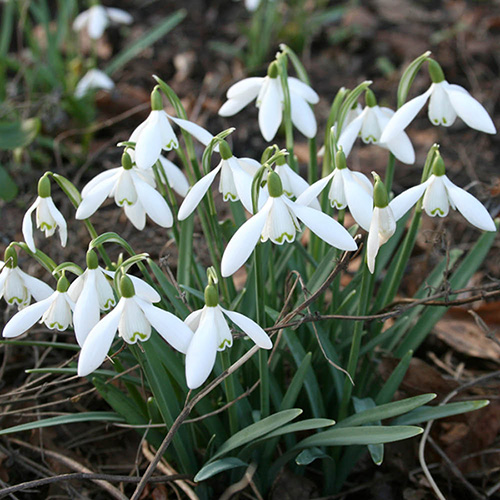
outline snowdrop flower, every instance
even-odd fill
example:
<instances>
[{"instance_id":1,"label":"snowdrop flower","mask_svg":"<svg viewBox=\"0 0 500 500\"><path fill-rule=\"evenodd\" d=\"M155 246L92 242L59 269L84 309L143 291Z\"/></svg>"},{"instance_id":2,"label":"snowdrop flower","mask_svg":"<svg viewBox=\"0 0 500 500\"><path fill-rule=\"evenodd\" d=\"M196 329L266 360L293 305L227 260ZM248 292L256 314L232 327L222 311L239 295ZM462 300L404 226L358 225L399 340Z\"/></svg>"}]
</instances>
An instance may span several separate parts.
<instances>
[{"instance_id":1,"label":"snowdrop flower","mask_svg":"<svg viewBox=\"0 0 500 500\"><path fill-rule=\"evenodd\" d=\"M187 349L186 360L186 374L187 384L190 389L196 389L204 383L210 374L214 366L217 352L232 346L233 339L225 315L246 334L255 344L264 349L272 349L272 343L265 331L254 321L240 313L224 309L219 305L217 289L212 283L205 288L205 306L200 310L193 312L186 318L185 323L194 333Z\"/></svg>"},{"instance_id":2,"label":"snowdrop flower","mask_svg":"<svg viewBox=\"0 0 500 500\"><path fill-rule=\"evenodd\" d=\"M54 291L51 287L42 281L27 274L18 267L17 258L17 253L12 247L8 247L5 252L5 263L0 261L0 266L3 266L0 276L0 298L4 298L6 302L10 305L16 304L20 310L29 305L32 295L36 301L40 301L49 297Z\"/></svg>"},{"instance_id":3,"label":"snowdrop flower","mask_svg":"<svg viewBox=\"0 0 500 500\"><path fill-rule=\"evenodd\" d=\"M120 288L121 298L116 307L94 326L87 336L81 351L78 364L78 376L85 376L97 369L103 362L110 348L117 331L120 337L128 344L135 344L139 340L143 342L147 341L151 335L152 327L174 348L185 354L193 333L182 321L172 314L153 305L161 300L160 295L150 286L150 293L147 297L136 292L135 283L130 277L126 275L120 279Z\"/></svg>"},{"instance_id":4,"label":"snowdrop flower","mask_svg":"<svg viewBox=\"0 0 500 500\"><path fill-rule=\"evenodd\" d=\"M415 117L429 99L428 117L433 125L442 125L447 127L452 126L458 116L470 127L489 134L496 134L496 129L492 120L483 106L469 94L467 90L460 86L448 83L445 79L444 74L439 64L433 60L429 60L428 67L430 76L433 83L425 93L409 101L398 109L385 128L381 138L383 142L391 141L402 132Z\"/></svg>"},{"instance_id":5,"label":"snowdrop flower","mask_svg":"<svg viewBox=\"0 0 500 500\"><path fill-rule=\"evenodd\" d=\"M114 88L115 84L107 74L95 68L90 70L81 78L76 87L74 94L76 98L81 98L85 96L89 91L98 89L111 90Z\"/></svg>"},{"instance_id":6,"label":"snowdrop flower","mask_svg":"<svg viewBox=\"0 0 500 500\"><path fill-rule=\"evenodd\" d=\"M342 147L346 156L348 156L357 137L359 135L365 144L373 143L387 149L399 160L404 163L411 164L415 162L415 153L410 140L406 133L402 131L392 139L385 143L381 142L381 135L394 113L391 109L378 106L375 96L372 91L368 89L365 94L366 98L366 106L363 111L346 126L341 133L337 144Z\"/></svg>"},{"instance_id":7,"label":"snowdrop flower","mask_svg":"<svg viewBox=\"0 0 500 500\"><path fill-rule=\"evenodd\" d=\"M209 132L192 122L168 115L163 109L162 98L157 85L151 93L151 106L152 110L147 119L138 126L133 132L129 140L136 143L135 150L135 162L140 169L147 169L153 166L160 156L162 149L167 151L178 148L179 144L176 136L169 121L171 120L206 146L213 138Z\"/></svg>"},{"instance_id":8,"label":"snowdrop flower","mask_svg":"<svg viewBox=\"0 0 500 500\"><path fill-rule=\"evenodd\" d=\"M315 234L329 244L339 249L351 251L356 249L357 245L347 230L336 221L322 212L289 200L284 194L281 179L274 171L268 174L267 182L269 197L258 213L245 222L236 232L228 244L222 258L221 267L222 276L227 277L231 275L245 263L251 254L259 239L263 242L270 240L274 243L282 245L285 241L290 243L294 241L296 232L300 230L299 219Z\"/></svg>"},{"instance_id":9,"label":"snowdrop flower","mask_svg":"<svg viewBox=\"0 0 500 500\"><path fill-rule=\"evenodd\" d=\"M274 60L269 67L267 77L253 77L244 79L230 87L227 92L228 101L219 109L219 115L225 117L232 116L237 113L256 98L256 105L259 109L258 121L261 132L266 141L272 141L275 136L283 118L283 91L279 77L277 64ZM291 119L296 128L309 139L315 137L317 130L317 126L313 111L309 105L319 103L319 97L313 89L295 77L288 77L288 84L290 93L291 109Z\"/></svg>"},{"instance_id":10,"label":"snowdrop flower","mask_svg":"<svg viewBox=\"0 0 500 500\"><path fill-rule=\"evenodd\" d=\"M355 221L364 229L368 231L370 226L373 208L373 189L372 185L366 176L359 172L351 171L347 168L345 156L342 150L339 150L336 155L336 167L332 173L314 183L297 198L297 203L303 205L309 205L312 200L317 198L331 181L328 198L332 207L342 210L348 207Z\"/></svg>"},{"instance_id":11,"label":"snowdrop flower","mask_svg":"<svg viewBox=\"0 0 500 500\"><path fill-rule=\"evenodd\" d=\"M82 275L78 276L68 289L68 295L75 304L73 319L74 325L74 329L77 342L82 347L87 336L91 330L99 321L101 311L107 311L113 307L116 303L113 290L107 278L104 270L98 264L98 259L96 253L92 250L87 251L87 268Z\"/></svg>"},{"instance_id":12,"label":"snowdrop flower","mask_svg":"<svg viewBox=\"0 0 500 500\"><path fill-rule=\"evenodd\" d=\"M22 228L23 237L28 247L32 252L36 252L33 234L32 214L36 209L36 216L35 214L37 228L44 231L46 237L53 236L57 227L59 231L61 247L65 247L67 242L67 224L62 214L56 207L51 197L51 190L50 181L46 174L40 180L38 186L38 197L33 204L27 211L23 219Z\"/></svg>"},{"instance_id":13,"label":"snowdrop flower","mask_svg":"<svg viewBox=\"0 0 500 500\"><path fill-rule=\"evenodd\" d=\"M72 325L72 310L74 310L74 303L69 297L67 292L69 285L68 280L63 276L58 281L57 290L48 297L25 308L16 313L6 325L3 331L3 336L7 338L12 338L17 337L25 332L29 329L38 321L45 324L47 328L63 331Z\"/></svg>"},{"instance_id":14,"label":"snowdrop flower","mask_svg":"<svg viewBox=\"0 0 500 500\"><path fill-rule=\"evenodd\" d=\"M144 229L146 221L146 213L156 224L166 228L171 227L173 223L173 215L166 201L155 188L155 182L152 172L141 170L133 166L132 161L127 151L122 156L122 167L111 169L99 174L86 185L81 192L82 200L76 212L76 219L87 219L98 209L108 196L114 198L117 205L124 208L126 216L138 230Z\"/></svg>"},{"instance_id":15,"label":"snowdrop flower","mask_svg":"<svg viewBox=\"0 0 500 500\"><path fill-rule=\"evenodd\" d=\"M191 215L200 202L214 180L216 175L220 172L219 192L222 193L224 201L235 201L240 200L247 211L252 212L251 188L253 176L260 166L258 162L249 158L238 159L234 157L226 141L221 141L219 148L221 156L221 160L218 166L209 173L200 179L190 190L179 209L178 220L184 220Z\"/></svg>"},{"instance_id":16,"label":"snowdrop flower","mask_svg":"<svg viewBox=\"0 0 500 500\"><path fill-rule=\"evenodd\" d=\"M110 23L123 24L131 24L133 20L132 16L128 13L121 9L115 8L108 8L98 4L99 5L94 5L87 10L80 13L75 19L73 23L73 29L76 31L87 30L89 37L95 40L100 38L103 34L105 30Z\"/></svg>"},{"instance_id":17,"label":"snowdrop flower","mask_svg":"<svg viewBox=\"0 0 500 500\"><path fill-rule=\"evenodd\" d=\"M496 231L495 223L486 209L474 196L452 183L445 174L445 165L439 154L433 164L432 173L426 181L405 191L393 199L390 205L397 221L423 196L422 207L429 216L435 216L444 217L448 215L450 204L453 209L457 209L469 222L480 229L487 231Z\"/></svg>"},{"instance_id":18,"label":"snowdrop flower","mask_svg":"<svg viewBox=\"0 0 500 500\"><path fill-rule=\"evenodd\" d=\"M373 173L375 179L374 194L374 207L367 240L367 248L366 253L367 259L367 263L370 273L374 274L375 266L375 261L380 247L387 242L394 233L396 229L396 220L391 208L388 203L388 197L386 189L378 174Z\"/></svg>"}]
</instances>

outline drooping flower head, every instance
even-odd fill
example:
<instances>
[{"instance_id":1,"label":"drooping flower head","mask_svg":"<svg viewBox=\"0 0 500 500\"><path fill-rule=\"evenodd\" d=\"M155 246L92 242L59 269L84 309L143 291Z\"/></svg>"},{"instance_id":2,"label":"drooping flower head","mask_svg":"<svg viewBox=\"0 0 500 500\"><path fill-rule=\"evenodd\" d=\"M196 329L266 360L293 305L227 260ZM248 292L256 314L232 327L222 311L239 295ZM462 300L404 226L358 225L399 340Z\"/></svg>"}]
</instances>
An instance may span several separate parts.
<instances>
[{"instance_id":1,"label":"drooping flower head","mask_svg":"<svg viewBox=\"0 0 500 500\"><path fill-rule=\"evenodd\" d=\"M108 25L112 23L119 24L131 24L133 20L132 16L124 10L116 8L108 8L98 4L92 6L87 10L80 13L75 19L73 23L73 29L76 31L87 30L89 37L95 40L101 38Z\"/></svg>"},{"instance_id":2,"label":"drooping flower head","mask_svg":"<svg viewBox=\"0 0 500 500\"><path fill-rule=\"evenodd\" d=\"M356 249L357 245L347 230L336 221L322 212L292 201L284 194L281 179L274 171L268 174L267 183L269 197L261 209L238 229L229 242L223 255L221 265L221 272L224 277L230 276L246 262L259 240L263 242L270 240L276 244L290 243L294 241L297 233L300 229L299 220L303 222L312 232L329 244L339 249L352 251Z\"/></svg>"},{"instance_id":3,"label":"drooping flower head","mask_svg":"<svg viewBox=\"0 0 500 500\"><path fill-rule=\"evenodd\" d=\"M144 342L149 339L153 328L173 347L181 352L185 353L192 336L191 331L178 317L152 304L161 301L160 295L151 287L142 281L142 294L136 293L137 280L132 280L130 276L124 275L120 280L119 284L121 297L116 307L97 323L87 335L80 354L78 365L78 376L85 376L97 369L103 362L110 348L116 333L128 344L134 344L139 341Z\"/></svg>"},{"instance_id":4,"label":"drooping flower head","mask_svg":"<svg viewBox=\"0 0 500 500\"><path fill-rule=\"evenodd\" d=\"M151 111L147 119L143 122L132 132L129 141L136 143L135 150L135 161L139 169L147 169L153 166L159 158L162 150L170 151L179 147L178 140L170 124L170 120L189 133L206 146L213 138L212 134L193 122L168 115L163 109L162 97L158 86L156 86L151 93Z\"/></svg>"},{"instance_id":5,"label":"drooping flower head","mask_svg":"<svg viewBox=\"0 0 500 500\"><path fill-rule=\"evenodd\" d=\"M23 219L22 228L23 236L28 247L32 252L36 252L33 234L33 226L31 217L33 212L36 211L35 215L37 228L44 232L46 237L52 236L58 227L61 245L64 248L67 242L67 224L62 214L56 207L51 196L51 188L49 176L45 175L39 180L38 187L38 197L33 204L27 211Z\"/></svg>"},{"instance_id":6,"label":"drooping flower head","mask_svg":"<svg viewBox=\"0 0 500 500\"><path fill-rule=\"evenodd\" d=\"M379 176L373 172L375 180L373 202L374 206L367 241L367 247L366 254L369 271L373 274L375 269L375 263L379 248L389 240L395 232L396 228L396 220L388 201L387 191Z\"/></svg>"},{"instance_id":7,"label":"drooping flower head","mask_svg":"<svg viewBox=\"0 0 500 500\"><path fill-rule=\"evenodd\" d=\"M484 107L461 86L448 83L445 79L444 74L439 64L433 60L429 60L428 66L432 84L425 93L409 101L399 108L386 126L380 141L387 143L399 136L402 132L415 117L429 99L428 117L433 125L452 126L458 116L470 127L489 134L496 134L496 129L490 117Z\"/></svg>"},{"instance_id":8,"label":"drooping flower head","mask_svg":"<svg viewBox=\"0 0 500 500\"><path fill-rule=\"evenodd\" d=\"M269 66L267 76L247 78L231 86L227 92L228 101L219 109L219 115L224 117L233 116L255 99L259 112L258 119L261 132L265 140L270 142L274 138L283 119L284 99L277 62L273 61ZM308 138L313 138L317 131L317 124L310 105L319 103L319 97L313 89L299 79L292 77L287 77L291 104L291 119L296 128Z\"/></svg>"},{"instance_id":9,"label":"drooping flower head","mask_svg":"<svg viewBox=\"0 0 500 500\"><path fill-rule=\"evenodd\" d=\"M232 346L233 340L225 315L261 348L266 349L272 348L272 342L263 329L251 319L238 312L226 310L219 305L219 299L216 286L209 281L209 285L205 289L205 306L201 309L193 312L186 318L185 323L194 333L187 349L186 358L186 374L187 384L190 389L196 389L204 383L210 374L215 363L216 353Z\"/></svg>"},{"instance_id":10,"label":"drooping flower head","mask_svg":"<svg viewBox=\"0 0 500 500\"><path fill-rule=\"evenodd\" d=\"M50 296L40 301L30 305L16 313L6 325L3 331L3 336L7 338L13 338L22 334L28 330L37 322L44 323L47 328L63 331L72 325L72 312L75 306L73 302L69 297L67 291L70 285L67 279L64 275L58 280L57 289Z\"/></svg>"},{"instance_id":11,"label":"drooping flower head","mask_svg":"<svg viewBox=\"0 0 500 500\"><path fill-rule=\"evenodd\" d=\"M82 200L76 212L76 219L82 220L91 216L101 205L107 197L114 197L115 202L118 206L123 207L127 217L138 230L144 229L146 221L146 213L156 224L166 228L171 227L173 223L173 216L170 208L160 193L155 189L156 184L152 170L140 170L133 165L130 155L125 151L122 156L122 167L111 169L99 174L86 185L81 192Z\"/></svg>"},{"instance_id":12,"label":"drooping flower head","mask_svg":"<svg viewBox=\"0 0 500 500\"><path fill-rule=\"evenodd\" d=\"M79 99L83 97L88 93L93 90L101 89L106 90L112 90L115 85L112 79L105 73L95 68L88 71L79 81L75 89L74 95Z\"/></svg>"},{"instance_id":13,"label":"drooping flower head","mask_svg":"<svg viewBox=\"0 0 500 500\"><path fill-rule=\"evenodd\" d=\"M4 298L9 305L17 305L20 310L30 305L32 295L36 301L40 301L49 297L54 291L51 287L42 281L27 274L18 267L17 254L13 246L8 246L4 256L5 262L0 262L0 266L3 267L0 274L0 298Z\"/></svg>"},{"instance_id":14,"label":"drooping flower head","mask_svg":"<svg viewBox=\"0 0 500 500\"><path fill-rule=\"evenodd\" d=\"M200 179L196 184L192 186L189 192L186 196L179 210L178 216L179 220L184 220L195 210L217 175L220 171L219 191L223 196L224 201L230 201L234 202L240 200L247 211L252 212L251 190L252 180L253 176L260 166L258 162L249 158L236 158L232 153L226 141L222 140L219 145L219 151L221 156L221 160L217 167Z\"/></svg>"},{"instance_id":15,"label":"drooping flower head","mask_svg":"<svg viewBox=\"0 0 500 500\"><path fill-rule=\"evenodd\" d=\"M341 148L336 154L335 167L331 174L319 180L306 189L302 195L298 197L297 202L302 205L309 205L314 198L315 200L331 181L328 198L332 207L342 210L348 207L355 221L364 229L368 231L370 226L373 208L373 188L371 183L365 175L359 172L351 171L347 168L345 156Z\"/></svg>"},{"instance_id":16,"label":"drooping flower head","mask_svg":"<svg viewBox=\"0 0 500 500\"><path fill-rule=\"evenodd\" d=\"M344 128L339 138L338 143L343 149L346 156L348 156L357 137L360 136L362 140L365 144L375 144L389 150L397 159L404 163L411 164L415 162L415 153L410 140L406 133L402 131L387 142L381 142L382 133L395 112L390 109L385 107L380 107L377 103L374 93L368 88L365 94L366 102L366 106L360 114L355 118Z\"/></svg>"},{"instance_id":17,"label":"drooping flower head","mask_svg":"<svg viewBox=\"0 0 500 500\"><path fill-rule=\"evenodd\" d=\"M495 223L485 207L472 195L450 181L445 172L445 167L441 156L438 152L432 167L432 173L426 181L403 192L391 201L390 205L397 221L423 196L422 207L429 216L434 216L444 217L448 215L450 207L457 210L472 224L480 229L487 231L496 231Z\"/></svg>"}]
</instances>

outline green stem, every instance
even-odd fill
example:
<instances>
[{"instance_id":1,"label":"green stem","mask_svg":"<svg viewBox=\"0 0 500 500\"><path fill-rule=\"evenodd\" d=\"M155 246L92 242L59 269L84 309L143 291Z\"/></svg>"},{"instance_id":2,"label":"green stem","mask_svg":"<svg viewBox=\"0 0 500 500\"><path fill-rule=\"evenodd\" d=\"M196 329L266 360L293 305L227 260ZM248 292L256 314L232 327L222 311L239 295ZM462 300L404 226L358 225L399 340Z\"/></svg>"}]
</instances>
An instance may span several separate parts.
<instances>
[{"instance_id":1,"label":"green stem","mask_svg":"<svg viewBox=\"0 0 500 500\"><path fill-rule=\"evenodd\" d=\"M298 170L294 155L294 149L293 126L291 116L291 105L290 94L288 85L287 66L287 58L285 54L278 55L278 62L280 70L279 72L283 91L283 120L285 129L286 145L289 155L288 162L289 166L296 172Z\"/></svg>"},{"instance_id":2,"label":"green stem","mask_svg":"<svg viewBox=\"0 0 500 500\"><path fill-rule=\"evenodd\" d=\"M356 321L354 327L353 335L347 368L347 370L353 380L355 379L356 369L357 368L363 328L363 321ZM366 263L366 258L363 261L361 288L357 310L357 315L365 315L368 302L368 296L370 277L371 276ZM354 384L347 377L345 380L342 399L340 407L338 420L340 421L346 418Z\"/></svg>"},{"instance_id":3,"label":"green stem","mask_svg":"<svg viewBox=\"0 0 500 500\"><path fill-rule=\"evenodd\" d=\"M231 435L234 435L238 430L238 425L237 408L235 403L228 408L229 426ZM231 375L226 377L224 381L226 396L228 402L234 401L236 398L236 394L233 376L235 375ZM231 365L230 354L228 348L220 353L223 370L227 370Z\"/></svg>"},{"instance_id":4,"label":"green stem","mask_svg":"<svg viewBox=\"0 0 500 500\"><path fill-rule=\"evenodd\" d=\"M254 267L256 298L256 322L263 328L265 328L265 283L263 275L262 258L262 247L259 243L254 250ZM270 411L269 377L268 356L267 350L259 349L259 356L260 390L260 396L261 418L268 416Z\"/></svg>"},{"instance_id":5,"label":"green stem","mask_svg":"<svg viewBox=\"0 0 500 500\"><path fill-rule=\"evenodd\" d=\"M390 195L391 190L393 181L395 164L395 159L394 155L390 152L386 170L386 172L384 182L388 194Z\"/></svg>"}]
</instances>

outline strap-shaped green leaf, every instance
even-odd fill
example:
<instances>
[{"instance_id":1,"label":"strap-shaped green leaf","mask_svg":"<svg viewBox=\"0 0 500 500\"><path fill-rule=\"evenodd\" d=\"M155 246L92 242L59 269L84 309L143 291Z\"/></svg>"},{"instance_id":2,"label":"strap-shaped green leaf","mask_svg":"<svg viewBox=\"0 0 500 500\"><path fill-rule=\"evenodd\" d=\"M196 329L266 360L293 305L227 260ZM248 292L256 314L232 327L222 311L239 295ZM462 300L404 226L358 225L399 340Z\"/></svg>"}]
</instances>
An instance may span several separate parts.
<instances>
[{"instance_id":1,"label":"strap-shaped green leaf","mask_svg":"<svg viewBox=\"0 0 500 500\"><path fill-rule=\"evenodd\" d=\"M398 88L397 96L397 100L398 108L402 106L405 102L407 98L410 88L413 82L415 77L423 63L428 59L431 53L432 52L428 51L423 54L410 63L404 72L401 78Z\"/></svg>"},{"instance_id":2,"label":"strap-shaped green leaf","mask_svg":"<svg viewBox=\"0 0 500 500\"><path fill-rule=\"evenodd\" d=\"M11 122L4 122L0 123L0 150L13 150L13 149L25 147L31 143L39 132L41 125L39 118L31 118L23 121Z\"/></svg>"},{"instance_id":3,"label":"strap-shaped green leaf","mask_svg":"<svg viewBox=\"0 0 500 500\"><path fill-rule=\"evenodd\" d=\"M194 482L200 482L205 480L215 475L225 471L233 469L238 467L247 466L248 464L236 457L225 457L225 458L211 462L202 467L199 471L194 478Z\"/></svg>"}]
</instances>

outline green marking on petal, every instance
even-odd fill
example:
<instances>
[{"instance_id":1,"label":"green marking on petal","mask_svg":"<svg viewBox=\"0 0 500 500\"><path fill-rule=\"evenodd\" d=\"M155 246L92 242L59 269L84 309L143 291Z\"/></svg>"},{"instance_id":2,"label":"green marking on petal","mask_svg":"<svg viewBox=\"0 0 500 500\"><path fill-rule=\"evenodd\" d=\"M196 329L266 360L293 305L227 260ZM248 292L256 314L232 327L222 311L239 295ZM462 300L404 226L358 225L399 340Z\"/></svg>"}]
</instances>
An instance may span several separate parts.
<instances>
[{"instance_id":1,"label":"green marking on petal","mask_svg":"<svg viewBox=\"0 0 500 500\"><path fill-rule=\"evenodd\" d=\"M219 350L223 350L227 344L229 347L231 343L230 340L226 339L225 338L221 344L220 344L218 348Z\"/></svg>"},{"instance_id":2,"label":"green marking on petal","mask_svg":"<svg viewBox=\"0 0 500 500\"><path fill-rule=\"evenodd\" d=\"M48 232L56 227L56 225L50 225L44 222L42 222L40 226L40 230L43 231L47 230Z\"/></svg>"},{"instance_id":3,"label":"green marking on petal","mask_svg":"<svg viewBox=\"0 0 500 500\"><path fill-rule=\"evenodd\" d=\"M104 309L106 310L113 306L115 303L115 302L114 298L111 298L107 300L103 306Z\"/></svg>"},{"instance_id":4,"label":"green marking on petal","mask_svg":"<svg viewBox=\"0 0 500 500\"><path fill-rule=\"evenodd\" d=\"M446 124L447 122L446 118L443 117L442 120L443 124Z\"/></svg>"},{"instance_id":5,"label":"green marking on petal","mask_svg":"<svg viewBox=\"0 0 500 500\"><path fill-rule=\"evenodd\" d=\"M444 216L444 211L443 211L439 208L437 208L431 211L432 216L441 215L439 216Z\"/></svg>"},{"instance_id":6,"label":"green marking on petal","mask_svg":"<svg viewBox=\"0 0 500 500\"><path fill-rule=\"evenodd\" d=\"M148 335L145 334L140 332L134 332L134 333L131 337L131 343L133 343L137 341L138 340L144 341L147 340L148 336Z\"/></svg>"},{"instance_id":7,"label":"green marking on petal","mask_svg":"<svg viewBox=\"0 0 500 500\"><path fill-rule=\"evenodd\" d=\"M291 242L294 240L294 236L285 232L277 238L276 237L276 241L280 244L284 242L286 240L287 242Z\"/></svg>"},{"instance_id":8,"label":"green marking on petal","mask_svg":"<svg viewBox=\"0 0 500 500\"><path fill-rule=\"evenodd\" d=\"M225 202L230 201L234 202L238 200L238 196L230 192L226 192L223 197L223 199Z\"/></svg>"}]
</instances>

